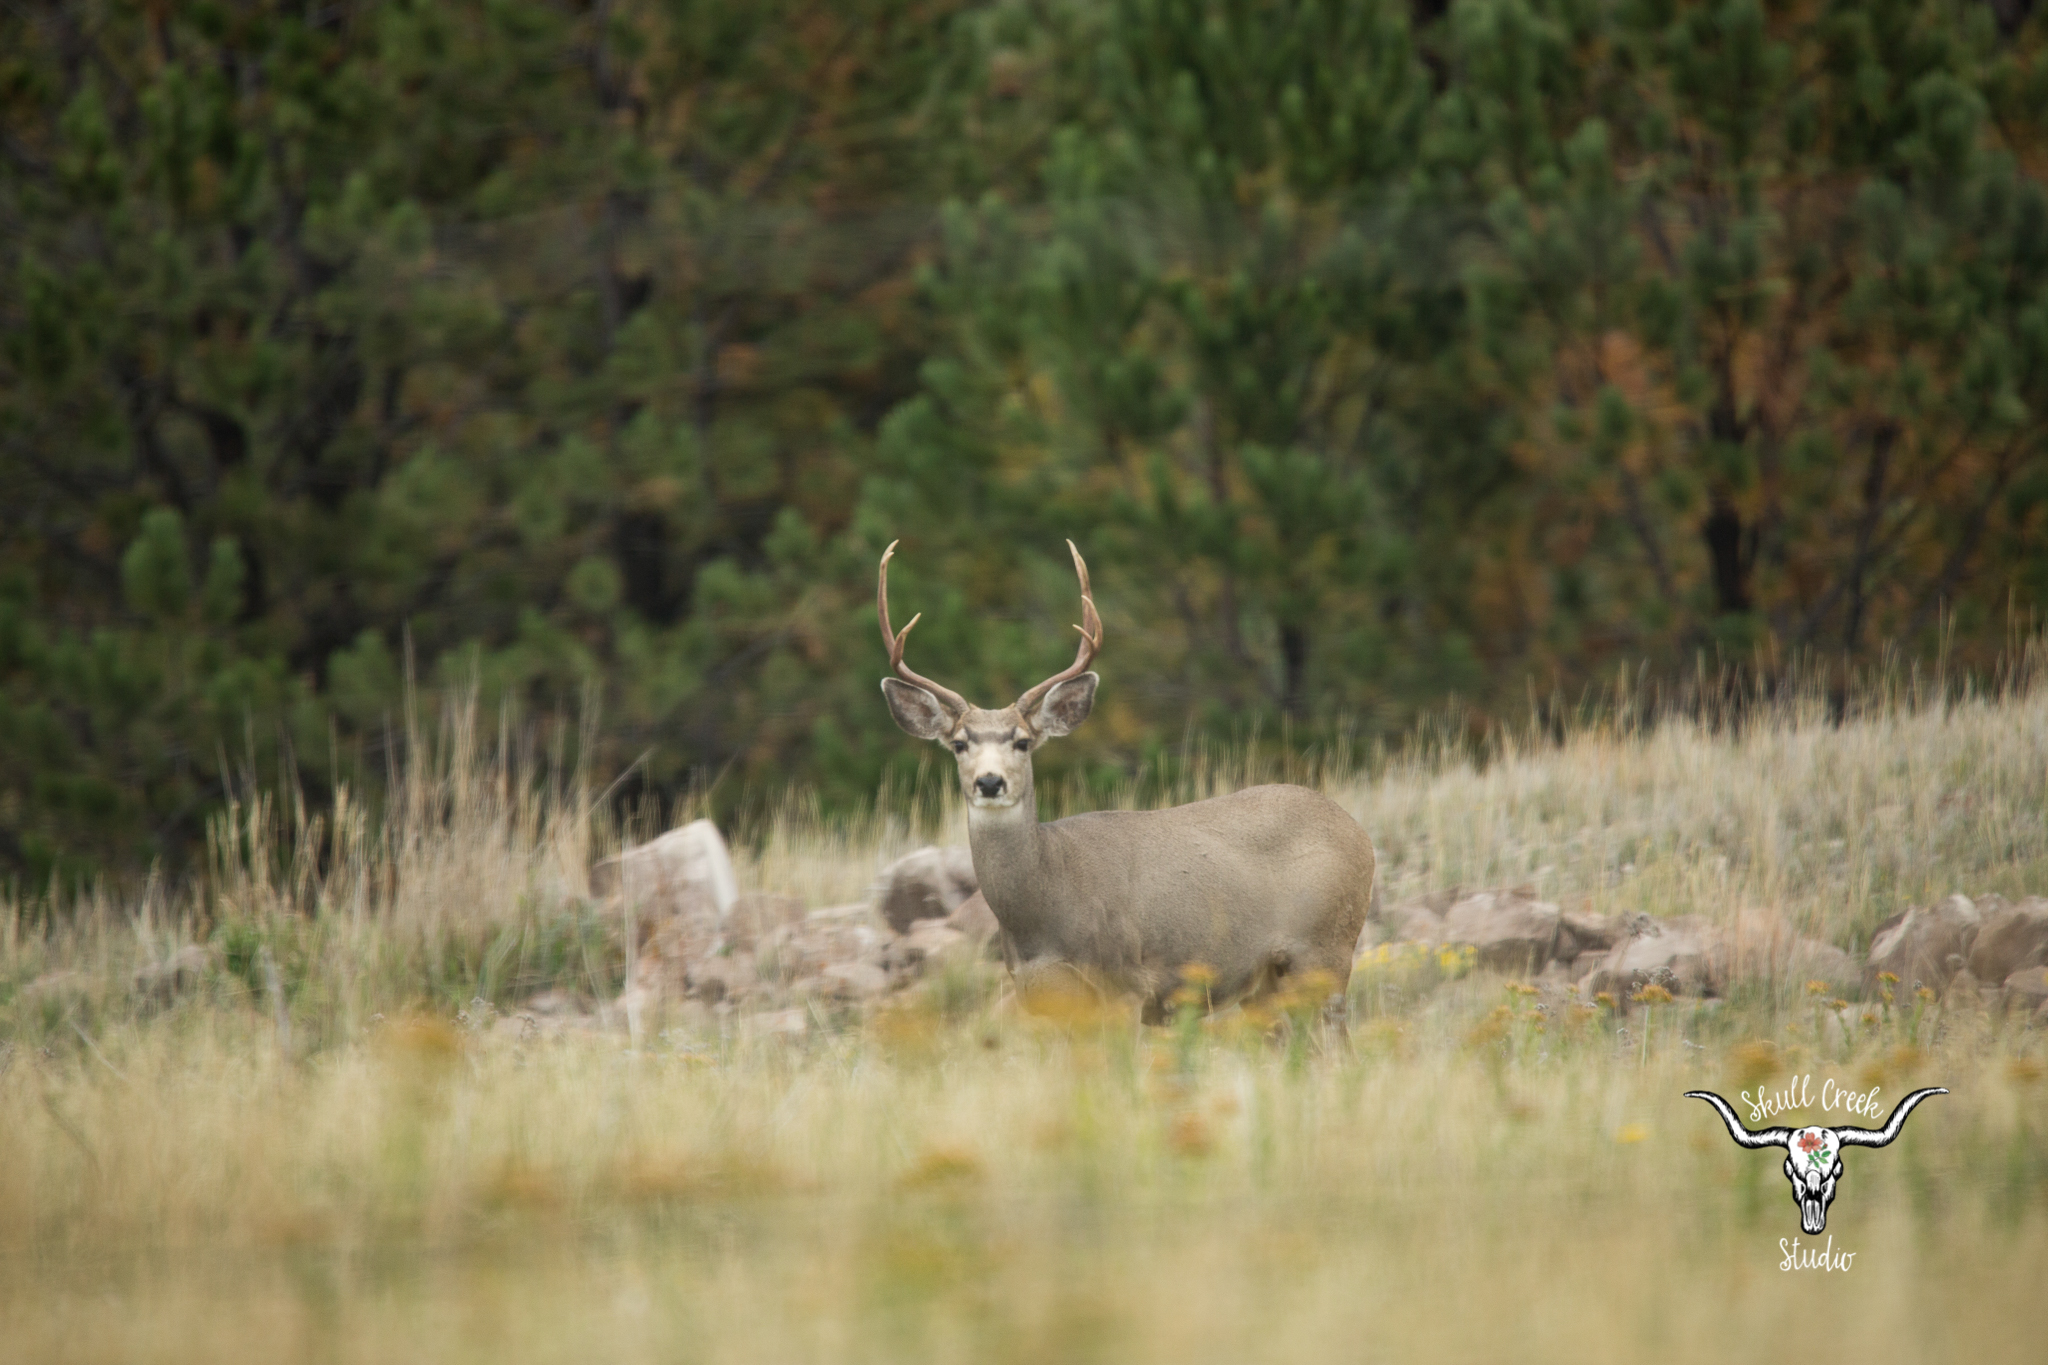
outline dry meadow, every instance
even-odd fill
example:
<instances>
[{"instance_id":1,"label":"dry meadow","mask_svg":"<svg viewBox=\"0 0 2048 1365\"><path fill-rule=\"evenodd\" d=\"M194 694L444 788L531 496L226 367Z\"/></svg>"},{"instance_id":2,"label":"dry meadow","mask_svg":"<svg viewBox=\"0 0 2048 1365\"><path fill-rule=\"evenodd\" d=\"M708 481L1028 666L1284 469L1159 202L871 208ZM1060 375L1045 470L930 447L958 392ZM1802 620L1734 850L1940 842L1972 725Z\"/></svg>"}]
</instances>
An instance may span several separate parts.
<instances>
[{"instance_id":1,"label":"dry meadow","mask_svg":"<svg viewBox=\"0 0 2048 1365\"><path fill-rule=\"evenodd\" d=\"M1763 982L1730 999L1616 1013L1543 996L1449 956L1393 954L1359 969L1349 1043L1237 1013L1142 1030L1127 1012L1035 1017L1007 1001L998 969L958 969L865 1015L820 1013L806 1037L755 1037L740 1019L678 1018L644 1035L518 1026L519 1001L544 988L603 1002L618 989L623 928L580 895L589 858L619 838L575 781L534 779L457 706L382 811L311 812L254 799L221 824L207 875L188 885L0 908L0 1338L8 1361L778 1361L1717 1360L1733 1352L1974 1361L2039 1360L2048 1323L2048 1099L2043 1032L1969 997L1823 999L1797 981ZM1597 717L1476 747L1445 738L1353 763L1192 762L1173 782L1171 800L1284 774L1319 782L1373 833L1387 899L1451 887L1529 885L1558 903L1663 916L1769 910L1859 955L1885 916L1950 893L2048 893L2048 691L2017 673L1996 697L1890 679L1845 711L1806 693L1722 719L1605 707ZM1799 1074L1887 1097L1942 1084L1890 1149L1851 1151L1828 1229L1846 1270L1781 1270L1798 1219L1773 1153L1740 1151L1686 1090L1778 1088ZM920 841L960 836L956 810L884 799L869 816L825 821L794 800L740 842L742 882L828 905L861 898L879 865ZM173 983L149 970L198 941L200 966Z\"/></svg>"}]
</instances>

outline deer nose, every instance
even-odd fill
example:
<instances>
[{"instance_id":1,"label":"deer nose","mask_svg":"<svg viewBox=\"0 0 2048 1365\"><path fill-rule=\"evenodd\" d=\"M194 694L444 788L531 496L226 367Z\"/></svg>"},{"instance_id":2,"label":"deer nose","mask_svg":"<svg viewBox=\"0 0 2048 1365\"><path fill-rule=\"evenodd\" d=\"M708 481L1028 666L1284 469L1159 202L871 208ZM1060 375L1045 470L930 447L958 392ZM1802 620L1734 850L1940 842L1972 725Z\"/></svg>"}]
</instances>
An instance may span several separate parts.
<instances>
[{"instance_id":1,"label":"deer nose","mask_svg":"<svg viewBox=\"0 0 2048 1365\"><path fill-rule=\"evenodd\" d=\"M1006 784L1006 780L1001 775L982 775L976 779L975 784L976 789L980 795L986 798L993 798L1001 794Z\"/></svg>"}]
</instances>

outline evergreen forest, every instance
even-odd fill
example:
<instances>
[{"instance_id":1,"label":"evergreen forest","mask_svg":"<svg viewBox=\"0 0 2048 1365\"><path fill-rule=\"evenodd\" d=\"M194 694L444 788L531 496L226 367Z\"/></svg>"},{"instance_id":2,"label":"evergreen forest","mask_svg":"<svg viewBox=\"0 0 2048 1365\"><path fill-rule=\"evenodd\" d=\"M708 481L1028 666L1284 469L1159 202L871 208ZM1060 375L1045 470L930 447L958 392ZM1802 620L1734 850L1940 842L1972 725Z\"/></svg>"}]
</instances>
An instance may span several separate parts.
<instances>
[{"instance_id":1,"label":"evergreen forest","mask_svg":"<svg viewBox=\"0 0 2048 1365\"><path fill-rule=\"evenodd\" d=\"M0 876L27 887L199 859L211 816L250 781L373 794L419 694L474 693L484 714L633 798L734 803L796 784L849 808L933 759L889 721L874 604L876 561L899 538L889 586L915 669L998 706L1070 659L1080 607L1067 539L1087 555L1106 631L1094 720L1047 755L1040 783L1127 780L1197 736L1371 740L1453 705L1480 728L1613 682L1792 667L1991 669L2048 607L2048 11L2022 0L20 0L0 8Z\"/></svg>"}]
</instances>

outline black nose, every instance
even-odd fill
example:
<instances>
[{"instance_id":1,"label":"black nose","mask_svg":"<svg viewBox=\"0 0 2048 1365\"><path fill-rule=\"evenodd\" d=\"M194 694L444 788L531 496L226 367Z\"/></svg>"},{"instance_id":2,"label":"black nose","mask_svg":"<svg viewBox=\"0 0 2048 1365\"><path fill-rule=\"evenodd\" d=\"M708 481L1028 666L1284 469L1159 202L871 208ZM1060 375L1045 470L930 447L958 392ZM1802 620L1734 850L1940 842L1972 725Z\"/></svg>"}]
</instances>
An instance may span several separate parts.
<instances>
[{"instance_id":1,"label":"black nose","mask_svg":"<svg viewBox=\"0 0 2048 1365\"><path fill-rule=\"evenodd\" d=\"M997 797L1002 791L1005 785L1005 779L997 775L984 775L976 779L975 786L979 794L987 798Z\"/></svg>"}]
</instances>

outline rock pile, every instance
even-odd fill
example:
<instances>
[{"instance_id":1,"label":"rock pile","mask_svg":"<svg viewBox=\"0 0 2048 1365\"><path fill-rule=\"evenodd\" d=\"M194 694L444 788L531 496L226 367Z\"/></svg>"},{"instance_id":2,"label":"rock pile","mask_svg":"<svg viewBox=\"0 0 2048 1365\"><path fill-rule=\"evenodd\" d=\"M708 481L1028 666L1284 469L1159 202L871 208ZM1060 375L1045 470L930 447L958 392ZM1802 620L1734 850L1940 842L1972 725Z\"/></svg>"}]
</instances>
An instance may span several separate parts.
<instances>
[{"instance_id":1,"label":"rock pile","mask_svg":"<svg viewBox=\"0 0 2048 1365\"><path fill-rule=\"evenodd\" d=\"M811 1005L859 1005L905 988L944 963L979 958L990 951L997 926L975 883L971 858L964 847L919 849L881 871L872 901L810 910L794 897L736 889L725 844L709 821L698 821L593 868L593 890L612 899L638 926L635 960L619 1005L636 1034L647 1011L669 1003L699 1012L744 1010L751 1018L744 1031L759 1036L802 1031Z\"/></svg>"},{"instance_id":2,"label":"rock pile","mask_svg":"<svg viewBox=\"0 0 2048 1365\"><path fill-rule=\"evenodd\" d=\"M1583 999L1608 994L1623 1010L1644 987L1655 983L1677 996L1719 996L1738 980L1826 981L1833 992L1853 991L1863 976L1849 955L1831 945L1798 935L1781 917L1765 911L1744 911L1725 924L1690 916L1659 919L1646 914L1606 915L1564 909L1522 889L1465 892L1454 890L1384 908L1365 932L1382 940L1471 948L1479 965L1577 987Z\"/></svg>"},{"instance_id":3,"label":"rock pile","mask_svg":"<svg viewBox=\"0 0 2048 1365\"><path fill-rule=\"evenodd\" d=\"M1779 914L1745 909L1724 923L1693 916L1655 918L1645 914L1607 916L1561 909L1524 889L1469 892L1453 890L1384 907L1366 927L1367 940L1470 947L1480 965L1574 985L1584 999L1607 993L1622 1008L1647 984L1659 984L1676 996L1715 997L1742 980L1823 982L1833 995L1875 994L1889 973L1902 1000L1924 986L1943 998L1971 1000L2048 1026L2048 898L2030 897L2011 904L1999 897L1950 896L1933 906L1910 908L1879 925L1863 963L1831 944L1800 935Z\"/></svg>"},{"instance_id":4,"label":"rock pile","mask_svg":"<svg viewBox=\"0 0 2048 1365\"><path fill-rule=\"evenodd\" d=\"M1868 960L1868 976L1874 980L1881 971L1897 977L1902 993L1925 987L1947 998L1974 997L2000 1011L2023 1014L2034 1022L2048 1025L2048 923L2048 898L2030 897L2011 903L1994 894L1975 899L1953 894L1933 907L1909 909L1884 922L1874 934Z\"/></svg>"}]
</instances>

